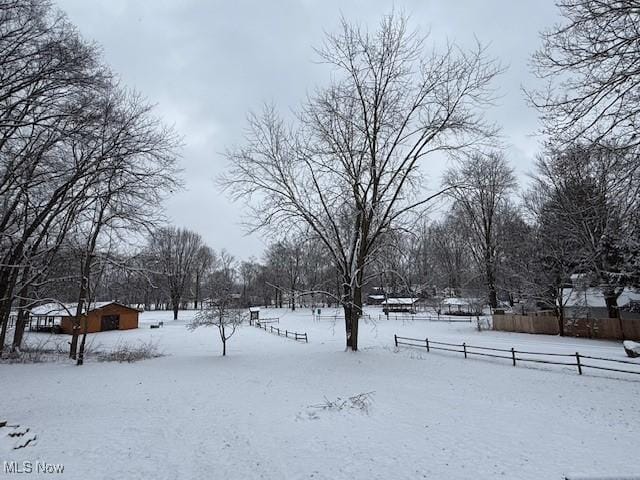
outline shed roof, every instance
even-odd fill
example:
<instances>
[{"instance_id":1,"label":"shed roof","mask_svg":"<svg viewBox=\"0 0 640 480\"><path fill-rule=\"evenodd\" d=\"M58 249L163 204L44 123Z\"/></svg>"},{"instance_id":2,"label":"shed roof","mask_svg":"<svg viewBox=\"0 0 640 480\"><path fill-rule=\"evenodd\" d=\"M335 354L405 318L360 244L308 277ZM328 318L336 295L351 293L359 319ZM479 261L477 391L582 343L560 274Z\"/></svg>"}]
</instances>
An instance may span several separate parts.
<instances>
[{"instance_id":1,"label":"shed roof","mask_svg":"<svg viewBox=\"0 0 640 480\"><path fill-rule=\"evenodd\" d=\"M384 305L413 305L419 299L415 298L389 298L383 302L381 303Z\"/></svg>"},{"instance_id":2,"label":"shed roof","mask_svg":"<svg viewBox=\"0 0 640 480\"><path fill-rule=\"evenodd\" d=\"M482 300L477 298L468 298L454 297L450 297L442 300L442 305L464 306L468 306L474 304L482 303Z\"/></svg>"},{"instance_id":3,"label":"shed roof","mask_svg":"<svg viewBox=\"0 0 640 480\"><path fill-rule=\"evenodd\" d=\"M52 302L35 307L30 310L30 314L33 316L45 316L68 317L76 316L77 307L78 303L67 303L65 304ZM90 304L88 311L85 303L83 314L85 314L105 307L113 304L128 309L138 311L137 309L122 304L114 301L108 301L104 302L95 302Z\"/></svg>"}]
</instances>

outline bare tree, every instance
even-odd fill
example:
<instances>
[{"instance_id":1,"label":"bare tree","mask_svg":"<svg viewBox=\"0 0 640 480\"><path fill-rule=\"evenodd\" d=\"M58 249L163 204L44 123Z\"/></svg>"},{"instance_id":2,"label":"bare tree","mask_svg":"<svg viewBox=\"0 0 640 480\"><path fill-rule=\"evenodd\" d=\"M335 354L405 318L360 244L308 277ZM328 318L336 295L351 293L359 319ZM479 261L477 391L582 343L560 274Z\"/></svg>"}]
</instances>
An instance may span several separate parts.
<instances>
[{"instance_id":1,"label":"bare tree","mask_svg":"<svg viewBox=\"0 0 640 480\"><path fill-rule=\"evenodd\" d=\"M547 134L563 145L570 145L578 141L597 144L608 138L617 138L620 146L626 148L640 146L640 137L637 133L640 129L640 71L637 66L640 61L640 5L639 0L558 0L557 4L565 21L542 33L543 45L532 58L537 75L548 82L547 90L530 92L529 97L532 102L541 112Z\"/></svg>"},{"instance_id":2,"label":"bare tree","mask_svg":"<svg viewBox=\"0 0 640 480\"><path fill-rule=\"evenodd\" d=\"M161 273L166 283L173 310L174 320L178 320L178 312L182 300L195 269L198 253L203 245L202 237L194 231L172 227L164 227L157 230L152 234L149 247L155 258L157 271Z\"/></svg>"},{"instance_id":3,"label":"bare tree","mask_svg":"<svg viewBox=\"0 0 640 480\"><path fill-rule=\"evenodd\" d=\"M240 308L238 300L235 296L235 270L232 257L225 253L220 256L221 260L220 267L217 273L211 280L209 285L212 298L205 308L197 312L193 319L187 325L187 329L194 330L203 326L217 326L222 344L222 355L226 357L226 344L246 318L246 312Z\"/></svg>"},{"instance_id":4,"label":"bare tree","mask_svg":"<svg viewBox=\"0 0 640 480\"><path fill-rule=\"evenodd\" d=\"M476 155L465 161L461 161L458 166L447 171L444 178L444 185L449 188L449 194L454 202L454 209L457 209L464 220L464 225L469 235L469 244L474 257L483 272L489 303L493 309L497 307L497 265L501 244L501 237L499 233L499 216L508 204L510 195L516 187L516 180L512 169L500 153L490 153L486 155Z\"/></svg>"},{"instance_id":5,"label":"bare tree","mask_svg":"<svg viewBox=\"0 0 640 480\"><path fill-rule=\"evenodd\" d=\"M427 237L425 241L429 246L433 273L436 277L436 281L440 286L448 291L460 295L463 286L466 286L476 271L474 262L470 251L464 223L466 220L466 216L456 216L452 209L442 221L432 223L426 232Z\"/></svg>"},{"instance_id":6,"label":"bare tree","mask_svg":"<svg viewBox=\"0 0 640 480\"><path fill-rule=\"evenodd\" d=\"M554 243L553 258L557 271L564 274L567 270L585 275L589 283L601 289L611 318L618 318L617 300L625 286L636 284L640 281L638 237L639 233L637 217L640 200L640 183L636 177L623 175L619 166L628 164L628 154L617 148L577 145L560 151L553 150L538 159L534 187L542 198L539 204L538 214L540 225Z\"/></svg>"},{"instance_id":7,"label":"bare tree","mask_svg":"<svg viewBox=\"0 0 640 480\"><path fill-rule=\"evenodd\" d=\"M272 108L267 107L261 116L251 115L246 146L229 152L230 172L222 181L237 199L246 199L252 208L254 227L274 231L308 229L314 241L324 244L338 270L341 286L341 303L344 310L347 349L358 350L358 321L362 311L362 293L367 265L378 247L379 239L398 225L408 213L426 204L433 198L422 191L420 164L435 151L454 152L489 140L495 132L484 120L479 107L486 107L491 97L490 83L500 70L494 61L487 59L485 49L480 46L469 52L450 44L443 52L425 51L425 37L409 31L407 18L392 14L383 18L378 31L371 32L343 21L339 32L328 36L318 53L321 59L333 68L333 82L310 97L299 113L297 127L289 129Z\"/></svg>"},{"instance_id":8,"label":"bare tree","mask_svg":"<svg viewBox=\"0 0 640 480\"><path fill-rule=\"evenodd\" d=\"M105 96L99 99L96 114L99 127L93 136L83 138L81 144L72 152L83 151L100 158L102 172L91 189L85 192L87 200L77 221L76 232L83 240L83 246L80 250L81 266L77 308L70 351L71 358L75 358L80 322L88 299L93 261L101 238L109 245L103 251L112 251L114 241L132 242L137 236L132 232L150 230L161 220L162 201L171 190L177 188L175 157L176 139L174 134L151 115L151 108L139 95L122 92L114 88L107 91ZM78 362L82 366L86 334L86 327L83 333Z\"/></svg>"},{"instance_id":9,"label":"bare tree","mask_svg":"<svg viewBox=\"0 0 640 480\"><path fill-rule=\"evenodd\" d=\"M59 242L46 240L51 238L50 229L57 229L58 234L71 224L82 200L82 189L93 182L100 167L93 159L78 163L71 161L68 153L69 139L81 134L91 113L85 111L90 91L103 85L111 76L99 62L95 47L80 38L72 25L45 0L27 0L23 2L1 1L0 9L0 132L0 350L4 345L8 318L20 271L30 264L31 273L37 272L34 260L54 253ZM22 275L23 282L30 282L33 275Z\"/></svg>"}]
</instances>

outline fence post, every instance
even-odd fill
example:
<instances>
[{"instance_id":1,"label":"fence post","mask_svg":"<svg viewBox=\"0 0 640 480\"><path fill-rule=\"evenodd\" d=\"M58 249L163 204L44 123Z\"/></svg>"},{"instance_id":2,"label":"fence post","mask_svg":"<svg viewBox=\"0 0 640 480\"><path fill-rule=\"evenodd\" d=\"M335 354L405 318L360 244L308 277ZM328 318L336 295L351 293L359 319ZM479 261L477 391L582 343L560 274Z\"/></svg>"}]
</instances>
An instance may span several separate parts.
<instances>
[{"instance_id":1,"label":"fence post","mask_svg":"<svg viewBox=\"0 0 640 480\"><path fill-rule=\"evenodd\" d=\"M578 352L576 352L576 354L577 366L579 375L582 375L582 368L580 360L580 356Z\"/></svg>"},{"instance_id":2,"label":"fence post","mask_svg":"<svg viewBox=\"0 0 640 480\"><path fill-rule=\"evenodd\" d=\"M511 350L513 365L515 368L516 364L516 360L515 351L513 347L512 346Z\"/></svg>"},{"instance_id":3,"label":"fence post","mask_svg":"<svg viewBox=\"0 0 640 480\"><path fill-rule=\"evenodd\" d=\"M398 335L394 334L394 341L396 349L398 347L398 343L397 336Z\"/></svg>"},{"instance_id":4,"label":"fence post","mask_svg":"<svg viewBox=\"0 0 640 480\"><path fill-rule=\"evenodd\" d=\"M288 330L285 330L285 337L288 338Z\"/></svg>"},{"instance_id":5,"label":"fence post","mask_svg":"<svg viewBox=\"0 0 640 480\"><path fill-rule=\"evenodd\" d=\"M467 358L467 355L466 342L463 342L462 347L463 345L464 357Z\"/></svg>"},{"instance_id":6,"label":"fence post","mask_svg":"<svg viewBox=\"0 0 640 480\"><path fill-rule=\"evenodd\" d=\"M430 350L428 338L425 339L427 351L428 353Z\"/></svg>"},{"instance_id":7,"label":"fence post","mask_svg":"<svg viewBox=\"0 0 640 480\"><path fill-rule=\"evenodd\" d=\"M305 339L305 343L308 343L308 340L307 333L304 334Z\"/></svg>"}]
</instances>

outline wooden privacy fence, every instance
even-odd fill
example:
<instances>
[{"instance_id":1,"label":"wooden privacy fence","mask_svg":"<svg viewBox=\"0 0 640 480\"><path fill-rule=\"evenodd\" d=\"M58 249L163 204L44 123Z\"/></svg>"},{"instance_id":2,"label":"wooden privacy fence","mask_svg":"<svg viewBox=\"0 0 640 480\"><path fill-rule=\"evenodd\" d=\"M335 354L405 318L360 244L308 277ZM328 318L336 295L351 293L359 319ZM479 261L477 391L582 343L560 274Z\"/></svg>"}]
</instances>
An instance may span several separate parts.
<instances>
[{"instance_id":1,"label":"wooden privacy fence","mask_svg":"<svg viewBox=\"0 0 640 480\"><path fill-rule=\"evenodd\" d=\"M302 340L306 343L308 343L308 338L307 333L299 333L294 331L284 330L277 327L273 327L273 325L262 324L261 321L256 321L255 326L268 332L276 335L295 340L295 341Z\"/></svg>"},{"instance_id":2,"label":"wooden privacy fence","mask_svg":"<svg viewBox=\"0 0 640 480\"><path fill-rule=\"evenodd\" d=\"M598 318L572 318L568 317L563 320L564 334L568 336L600 339L629 340L640 340L640 320L636 319ZM539 315L493 314L493 330L525 333L557 335L560 333L559 320L555 315Z\"/></svg>"},{"instance_id":3,"label":"wooden privacy fence","mask_svg":"<svg viewBox=\"0 0 640 480\"><path fill-rule=\"evenodd\" d=\"M510 360L515 368L518 362L525 362L575 367L581 376L585 368L629 374L640 375L640 362L584 355L577 352L572 354L520 351L513 348L505 349L470 345L466 343L458 344L434 341L427 338L419 339L394 335L394 342L396 347L403 346L426 348L427 352L437 350L461 353L467 358L472 355ZM626 367L626 365L632 365L637 368Z\"/></svg>"},{"instance_id":4,"label":"wooden privacy fence","mask_svg":"<svg viewBox=\"0 0 640 480\"><path fill-rule=\"evenodd\" d=\"M388 315L380 314L378 318L381 320L385 319L394 320L408 321L412 320L423 321L445 322L452 323L457 322L472 323L472 316L457 316L453 317L449 316L422 315L417 314L399 315Z\"/></svg>"}]
</instances>

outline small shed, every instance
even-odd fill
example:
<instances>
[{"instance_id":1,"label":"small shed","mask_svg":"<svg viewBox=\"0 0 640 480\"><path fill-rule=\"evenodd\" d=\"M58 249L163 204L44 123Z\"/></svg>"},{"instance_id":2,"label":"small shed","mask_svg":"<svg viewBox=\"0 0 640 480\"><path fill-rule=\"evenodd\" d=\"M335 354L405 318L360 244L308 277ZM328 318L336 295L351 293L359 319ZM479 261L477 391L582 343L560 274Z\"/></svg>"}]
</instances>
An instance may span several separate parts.
<instances>
[{"instance_id":1,"label":"small shed","mask_svg":"<svg viewBox=\"0 0 640 480\"><path fill-rule=\"evenodd\" d=\"M416 307L417 298L388 298L388 299L380 303L382 304L384 313L395 312L404 312L415 313Z\"/></svg>"},{"instance_id":2,"label":"small shed","mask_svg":"<svg viewBox=\"0 0 640 480\"><path fill-rule=\"evenodd\" d=\"M112 330L125 330L138 328L140 310L115 302L97 302L89 305L87 310L85 306L84 318L81 322L81 328L80 333L84 333L82 326L86 325L87 333L93 333ZM77 309L77 304L69 304L49 303L31 309L29 317L29 329L34 330L43 330L69 334L73 334L73 322Z\"/></svg>"},{"instance_id":3,"label":"small shed","mask_svg":"<svg viewBox=\"0 0 640 480\"><path fill-rule=\"evenodd\" d=\"M250 321L259 320L260 307L250 307L249 309L250 315Z\"/></svg>"},{"instance_id":4,"label":"small shed","mask_svg":"<svg viewBox=\"0 0 640 480\"><path fill-rule=\"evenodd\" d=\"M483 303L482 299L476 298L449 297L442 300L440 310L440 314L447 315L462 315L466 316L473 315L478 315L482 313L482 307Z\"/></svg>"}]
</instances>

